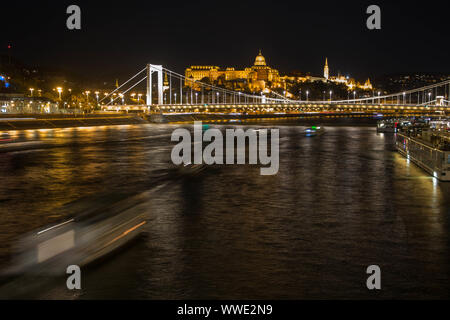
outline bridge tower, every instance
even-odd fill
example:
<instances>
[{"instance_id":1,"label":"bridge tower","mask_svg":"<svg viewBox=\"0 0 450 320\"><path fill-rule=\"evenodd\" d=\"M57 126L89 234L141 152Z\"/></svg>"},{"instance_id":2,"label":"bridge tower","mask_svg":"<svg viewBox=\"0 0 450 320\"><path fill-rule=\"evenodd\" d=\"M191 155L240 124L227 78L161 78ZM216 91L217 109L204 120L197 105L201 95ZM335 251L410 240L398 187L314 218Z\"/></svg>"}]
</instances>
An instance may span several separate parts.
<instances>
[{"instance_id":1,"label":"bridge tower","mask_svg":"<svg viewBox=\"0 0 450 320\"><path fill-rule=\"evenodd\" d=\"M152 104L152 76L155 71L157 73L158 99L158 103L159 105L163 104L163 70L162 65L157 65L147 64L147 100L146 98L147 105L149 108Z\"/></svg>"}]
</instances>

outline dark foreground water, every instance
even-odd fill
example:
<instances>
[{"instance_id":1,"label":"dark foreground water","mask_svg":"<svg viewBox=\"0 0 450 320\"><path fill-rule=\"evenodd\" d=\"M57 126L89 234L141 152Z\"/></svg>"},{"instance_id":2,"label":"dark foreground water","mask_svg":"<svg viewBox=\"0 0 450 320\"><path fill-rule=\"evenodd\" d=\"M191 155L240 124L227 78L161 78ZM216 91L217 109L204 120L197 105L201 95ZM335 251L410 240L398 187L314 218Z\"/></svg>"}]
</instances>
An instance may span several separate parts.
<instances>
[{"instance_id":1,"label":"dark foreground water","mask_svg":"<svg viewBox=\"0 0 450 320\"><path fill-rule=\"evenodd\" d=\"M37 294L37 298L60 299L134 298L141 299L243 299L392 298L449 298L450 288L449 227L450 203L450 184L437 181L395 152L392 135L377 134L374 127L327 127L325 135L309 138L301 133L304 127L280 126L280 170L276 176L261 176L256 166L225 166L208 170L197 176L173 182L169 187L161 190L148 201L149 219L144 236L100 264L83 269L81 293L67 292L64 278ZM126 191L143 191L152 187L152 171L166 168L171 149L170 134L175 127L167 125L126 126L23 131L10 134L29 140L41 139L56 144L52 147L0 154L0 270L9 263L13 240L25 233L61 219L58 209L64 203L101 192ZM377 293L366 289L366 267L375 264L382 269L382 290Z\"/></svg>"}]
</instances>

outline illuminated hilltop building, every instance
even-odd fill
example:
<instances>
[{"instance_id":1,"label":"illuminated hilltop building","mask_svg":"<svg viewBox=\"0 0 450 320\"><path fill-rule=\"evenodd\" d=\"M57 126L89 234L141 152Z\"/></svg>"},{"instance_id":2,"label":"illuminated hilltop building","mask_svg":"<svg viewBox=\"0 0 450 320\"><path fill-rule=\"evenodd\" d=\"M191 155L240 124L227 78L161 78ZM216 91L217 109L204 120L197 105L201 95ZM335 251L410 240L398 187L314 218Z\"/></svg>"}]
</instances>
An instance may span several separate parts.
<instances>
[{"instance_id":1,"label":"illuminated hilltop building","mask_svg":"<svg viewBox=\"0 0 450 320\"><path fill-rule=\"evenodd\" d=\"M372 90L373 88L372 83L371 85L370 79L367 79L364 84L358 83L360 82L355 82L355 79L343 76L338 74L338 76L329 76L329 68L327 59L327 57L325 61L324 72L324 77L325 81L329 81L331 82L344 84L349 88L347 89L352 90L356 88L364 90Z\"/></svg>"},{"instance_id":2,"label":"illuminated hilltop building","mask_svg":"<svg viewBox=\"0 0 450 320\"><path fill-rule=\"evenodd\" d=\"M256 58L253 66L245 68L242 70L237 70L232 67L230 67L223 69L217 66L192 66L186 69L185 74L187 79L185 84L188 86L195 86L194 81L199 81L203 79L208 78L210 82L240 81L245 83L241 84L241 89L246 83L251 91L267 91L269 82L271 88L277 87L281 87L279 71L268 66L267 66L265 58L260 51Z\"/></svg>"},{"instance_id":3,"label":"illuminated hilltop building","mask_svg":"<svg viewBox=\"0 0 450 320\"><path fill-rule=\"evenodd\" d=\"M259 54L256 57L253 66L238 70L232 67L222 68L215 66L192 66L186 69L185 74L186 80L184 85L198 89L201 87L194 81L205 81L213 84L226 86L231 89L244 91L246 89L255 92L263 91L267 93L276 88L282 88L288 91L288 87L294 83L315 82L317 81L339 83L346 85L349 90L357 89L368 90L373 90L369 78L363 85L351 78L340 75L336 76L330 76L330 71L327 58L325 60L324 72L323 77L317 77L309 75L301 76L287 76L289 75L280 76L279 71L268 66L264 57L259 50Z\"/></svg>"},{"instance_id":4,"label":"illuminated hilltop building","mask_svg":"<svg viewBox=\"0 0 450 320\"><path fill-rule=\"evenodd\" d=\"M373 88L372 84L371 83L369 77L364 84L365 85L359 85L358 83L358 87L361 89L366 90L372 90Z\"/></svg>"}]
</instances>

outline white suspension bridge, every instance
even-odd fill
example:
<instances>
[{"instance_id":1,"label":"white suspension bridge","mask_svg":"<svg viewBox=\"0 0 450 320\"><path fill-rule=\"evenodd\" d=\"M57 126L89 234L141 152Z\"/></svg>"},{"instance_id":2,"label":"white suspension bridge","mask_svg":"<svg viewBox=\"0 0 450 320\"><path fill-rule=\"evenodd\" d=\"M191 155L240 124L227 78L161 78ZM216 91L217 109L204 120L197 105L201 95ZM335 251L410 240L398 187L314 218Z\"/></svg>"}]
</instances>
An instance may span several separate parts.
<instances>
[{"instance_id":1,"label":"white suspension bridge","mask_svg":"<svg viewBox=\"0 0 450 320\"><path fill-rule=\"evenodd\" d=\"M139 111L149 113L192 113L213 112L230 113L236 112L253 113L290 113L313 112L361 112L410 113L438 112L443 113L450 111L450 80L398 93L385 95L380 94L368 97L339 100L332 100L331 93L329 100L314 101L309 99L303 100L294 100L274 91L258 94L242 92L216 86L189 78L158 65L149 64L102 99L101 102L109 99L109 103L103 106L103 110L116 111ZM124 104L118 105L114 102L146 80L146 104L128 105Z\"/></svg>"}]
</instances>

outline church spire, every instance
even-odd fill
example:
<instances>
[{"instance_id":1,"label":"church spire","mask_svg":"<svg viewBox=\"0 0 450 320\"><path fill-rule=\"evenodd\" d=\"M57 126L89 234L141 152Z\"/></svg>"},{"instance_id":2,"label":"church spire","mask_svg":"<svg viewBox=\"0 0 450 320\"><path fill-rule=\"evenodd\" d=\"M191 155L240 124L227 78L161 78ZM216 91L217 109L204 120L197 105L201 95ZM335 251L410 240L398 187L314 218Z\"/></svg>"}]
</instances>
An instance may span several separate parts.
<instances>
[{"instance_id":1,"label":"church spire","mask_svg":"<svg viewBox=\"0 0 450 320\"><path fill-rule=\"evenodd\" d=\"M329 70L327 58L326 56L324 71L324 77L327 81L329 78Z\"/></svg>"}]
</instances>

